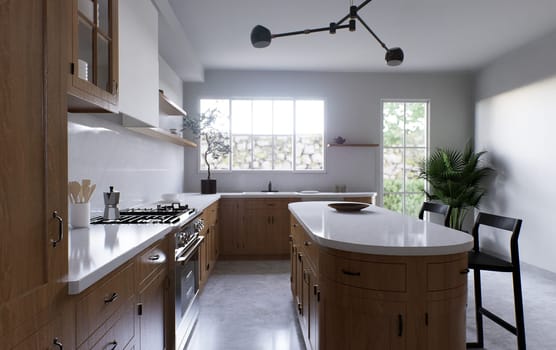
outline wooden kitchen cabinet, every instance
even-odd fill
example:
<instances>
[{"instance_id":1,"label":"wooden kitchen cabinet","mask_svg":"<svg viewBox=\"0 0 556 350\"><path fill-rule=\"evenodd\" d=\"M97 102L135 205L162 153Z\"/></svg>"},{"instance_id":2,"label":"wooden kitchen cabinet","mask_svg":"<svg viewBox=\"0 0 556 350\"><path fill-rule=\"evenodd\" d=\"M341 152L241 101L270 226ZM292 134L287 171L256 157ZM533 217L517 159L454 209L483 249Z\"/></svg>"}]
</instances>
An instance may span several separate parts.
<instances>
[{"instance_id":1,"label":"wooden kitchen cabinet","mask_svg":"<svg viewBox=\"0 0 556 350\"><path fill-rule=\"evenodd\" d=\"M67 90L69 95L68 106L70 112L91 112L104 110L114 112L118 112L118 0L71 0L71 6L68 10L67 15L71 20L69 25L71 36L68 47L69 66L68 86Z\"/></svg>"},{"instance_id":2,"label":"wooden kitchen cabinet","mask_svg":"<svg viewBox=\"0 0 556 350\"><path fill-rule=\"evenodd\" d=\"M433 256L387 256L347 252L319 246L292 215L290 231L291 291L298 309L300 326L308 349L348 349L352 350L397 349L440 350L450 349L463 350L465 346L465 310L467 294L467 253Z\"/></svg>"},{"instance_id":3,"label":"wooden kitchen cabinet","mask_svg":"<svg viewBox=\"0 0 556 350\"><path fill-rule=\"evenodd\" d=\"M313 242L308 238L296 219L292 217L290 225L290 236L292 272L291 278L294 301L297 305L298 315L306 344L308 348L315 349L319 349L319 317L320 291L318 265L318 260L312 260L313 254L309 253L309 249L314 246Z\"/></svg>"},{"instance_id":4,"label":"wooden kitchen cabinet","mask_svg":"<svg viewBox=\"0 0 556 350\"><path fill-rule=\"evenodd\" d=\"M289 218L288 203L298 200L293 198L261 199L245 198L227 198L221 200L221 213L220 217L221 239L220 247L223 255L227 257L239 257L282 258L289 256Z\"/></svg>"},{"instance_id":5,"label":"wooden kitchen cabinet","mask_svg":"<svg viewBox=\"0 0 556 350\"><path fill-rule=\"evenodd\" d=\"M67 143L66 82L67 67L66 54L66 1L5 0L0 4L0 20L2 27L2 52L0 56L0 75L2 79L0 93L3 97L0 107L0 146L2 150L2 166L0 170L0 185L3 205L0 214L0 335L3 349L50 349L55 338L66 344L73 339L71 328L67 329L60 320L72 320L71 314L67 315L67 284L64 280L68 270L67 219Z\"/></svg>"},{"instance_id":6,"label":"wooden kitchen cabinet","mask_svg":"<svg viewBox=\"0 0 556 350\"><path fill-rule=\"evenodd\" d=\"M228 258L239 255L245 255L244 222L244 200L235 198L224 198L220 199L219 210L219 217L220 253L224 258Z\"/></svg>"}]
</instances>

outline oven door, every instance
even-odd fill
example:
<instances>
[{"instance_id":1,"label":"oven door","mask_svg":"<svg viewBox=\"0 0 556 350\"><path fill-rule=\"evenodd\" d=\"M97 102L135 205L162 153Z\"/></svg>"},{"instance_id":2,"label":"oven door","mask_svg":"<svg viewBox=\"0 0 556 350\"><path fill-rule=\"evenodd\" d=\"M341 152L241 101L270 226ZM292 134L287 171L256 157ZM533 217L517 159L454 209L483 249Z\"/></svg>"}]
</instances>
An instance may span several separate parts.
<instances>
[{"instance_id":1,"label":"oven door","mask_svg":"<svg viewBox=\"0 0 556 350\"><path fill-rule=\"evenodd\" d=\"M196 299L199 287L199 246L203 238L199 237L194 245L175 258L175 274L174 278L175 284L175 338L176 350L182 350L185 346L197 319L199 311L198 305Z\"/></svg>"}]
</instances>

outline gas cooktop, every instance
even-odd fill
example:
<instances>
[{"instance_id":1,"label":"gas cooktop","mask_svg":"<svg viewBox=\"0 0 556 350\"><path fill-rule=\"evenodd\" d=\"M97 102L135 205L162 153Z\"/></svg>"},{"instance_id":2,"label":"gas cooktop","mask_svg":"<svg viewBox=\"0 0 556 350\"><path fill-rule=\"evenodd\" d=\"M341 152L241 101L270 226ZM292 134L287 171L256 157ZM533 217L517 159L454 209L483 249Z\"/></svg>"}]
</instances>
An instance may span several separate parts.
<instances>
[{"instance_id":1,"label":"gas cooktop","mask_svg":"<svg viewBox=\"0 0 556 350\"><path fill-rule=\"evenodd\" d=\"M106 219L102 216L95 217L91 219L91 224L173 224L196 214L197 210L188 207L188 205L182 205L179 203L172 203L170 204L159 204L155 207L147 208L132 208L120 211L120 218L115 220L110 220Z\"/></svg>"}]
</instances>

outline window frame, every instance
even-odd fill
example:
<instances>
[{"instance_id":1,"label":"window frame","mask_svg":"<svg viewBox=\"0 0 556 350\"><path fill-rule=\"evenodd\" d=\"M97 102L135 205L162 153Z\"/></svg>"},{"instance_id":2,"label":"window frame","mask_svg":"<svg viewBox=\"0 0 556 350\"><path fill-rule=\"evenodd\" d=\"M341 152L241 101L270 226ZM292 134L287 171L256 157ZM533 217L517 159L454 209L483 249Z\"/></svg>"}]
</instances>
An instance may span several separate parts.
<instances>
[{"instance_id":1,"label":"window frame","mask_svg":"<svg viewBox=\"0 0 556 350\"><path fill-rule=\"evenodd\" d=\"M228 100L230 116L231 116L231 104L233 100L238 100L257 101L261 100L280 101L292 101L294 105L294 115L292 141L292 169L240 169L234 170L232 167L233 153L230 153L228 164L228 169L211 169L211 173L230 173L243 174L270 173L315 174L326 174L327 154L326 136L327 104L326 98L318 97L250 97L202 97L198 99L198 110L201 111L201 100ZM296 153L297 149L296 134L297 136L296 124L295 105L296 101L321 101L323 104L323 124L322 141L323 159L322 161L323 165L322 169L300 170L296 169ZM208 173L206 169L201 169L204 162L201 157L201 145L199 142L197 154L197 170L198 174ZM272 157L274 165L274 136L291 136L283 134L272 134ZM231 141L232 133L232 123L230 117L229 122L228 134ZM234 136L270 136L259 134L234 134Z\"/></svg>"},{"instance_id":2,"label":"window frame","mask_svg":"<svg viewBox=\"0 0 556 350\"><path fill-rule=\"evenodd\" d=\"M421 99L383 98L380 102L379 109L381 138L380 155L379 193L378 198L378 202L380 206L384 207L384 149L403 149L403 156L404 168L406 168L406 149L421 149L424 147L406 147L405 143L406 137L405 127L404 126L403 147L385 147L384 138L384 103L426 103L427 108L426 115L426 136L425 157L429 158L431 145L430 140L431 135L430 131L431 113L431 102L430 98ZM404 171L403 184L403 191L399 192L388 192L388 194L401 194L404 199L402 203L402 215L409 215L406 210L405 197L408 194L420 194L420 192L406 192L406 181L405 170ZM424 182L424 187L427 192L429 190L429 186L427 182Z\"/></svg>"}]
</instances>

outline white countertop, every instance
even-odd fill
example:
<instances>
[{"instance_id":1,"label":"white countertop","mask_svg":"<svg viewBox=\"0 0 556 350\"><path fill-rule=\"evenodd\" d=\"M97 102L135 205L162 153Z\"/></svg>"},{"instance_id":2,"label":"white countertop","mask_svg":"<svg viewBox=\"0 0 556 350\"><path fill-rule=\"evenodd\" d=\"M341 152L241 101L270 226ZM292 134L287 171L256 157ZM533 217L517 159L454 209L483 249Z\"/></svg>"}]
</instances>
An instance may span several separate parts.
<instances>
[{"instance_id":1,"label":"white countertop","mask_svg":"<svg viewBox=\"0 0 556 350\"><path fill-rule=\"evenodd\" d=\"M102 224L90 225L89 228L71 229L69 233L69 242L68 291L69 295L78 294L117 268L149 246L169 233L177 226L187 223L181 222L173 225L163 224L143 224L139 225L127 224ZM185 195L180 195L180 201L187 204L191 207L201 211L218 199L219 195Z\"/></svg>"},{"instance_id":2,"label":"white countertop","mask_svg":"<svg viewBox=\"0 0 556 350\"><path fill-rule=\"evenodd\" d=\"M473 242L472 236L466 233L448 228L441 225L420 220L416 218L399 214L380 207L372 205L358 212L338 212L327 205L332 202L297 202L288 204L290 211L308 233L319 245L340 250L361 253L380 255L418 256L454 254L468 251L472 248Z\"/></svg>"},{"instance_id":3,"label":"white countertop","mask_svg":"<svg viewBox=\"0 0 556 350\"><path fill-rule=\"evenodd\" d=\"M250 192L243 192L231 193L233 192L225 193L227 192L219 193L222 198L300 198L308 200L319 200L320 197L324 199L328 198L333 200L335 198L342 199L340 198L359 197L374 197L378 194L375 192L322 192L318 191L312 192L303 192L287 191L271 192L254 191Z\"/></svg>"}]
</instances>

